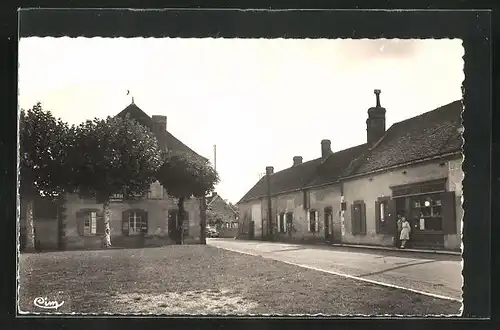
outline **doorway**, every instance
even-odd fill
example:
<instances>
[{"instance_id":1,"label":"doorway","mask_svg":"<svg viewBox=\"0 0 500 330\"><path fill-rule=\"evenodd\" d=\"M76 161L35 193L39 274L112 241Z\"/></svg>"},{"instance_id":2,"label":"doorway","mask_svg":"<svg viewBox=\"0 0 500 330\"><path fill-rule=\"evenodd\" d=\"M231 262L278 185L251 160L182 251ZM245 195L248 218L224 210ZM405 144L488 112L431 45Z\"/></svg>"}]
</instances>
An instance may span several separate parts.
<instances>
[{"instance_id":1,"label":"doorway","mask_svg":"<svg viewBox=\"0 0 500 330\"><path fill-rule=\"evenodd\" d=\"M178 229L178 211L176 210L172 210L168 211L168 234L170 238L176 242L180 241L180 232Z\"/></svg>"},{"instance_id":2,"label":"doorway","mask_svg":"<svg viewBox=\"0 0 500 330\"><path fill-rule=\"evenodd\" d=\"M333 216L333 212L331 207L326 207L324 210L324 225L325 241L330 244L334 243L333 242L332 228L331 228Z\"/></svg>"}]
</instances>

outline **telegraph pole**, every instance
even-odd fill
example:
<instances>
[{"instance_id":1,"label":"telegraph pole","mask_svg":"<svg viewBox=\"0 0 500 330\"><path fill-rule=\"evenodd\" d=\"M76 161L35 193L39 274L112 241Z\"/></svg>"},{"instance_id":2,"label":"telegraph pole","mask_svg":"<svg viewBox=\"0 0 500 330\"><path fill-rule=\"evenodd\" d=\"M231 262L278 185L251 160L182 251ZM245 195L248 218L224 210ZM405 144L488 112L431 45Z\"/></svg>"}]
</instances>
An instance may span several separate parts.
<instances>
[{"instance_id":1,"label":"telegraph pole","mask_svg":"<svg viewBox=\"0 0 500 330\"><path fill-rule=\"evenodd\" d=\"M215 143L213 147L214 159L214 168L215 172L217 168L216 165L217 165L216 160L216 147Z\"/></svg>"},{"instance_id":2,"label":"telegraph pole","mask_svg":"<svg viewBox=\"0 0 500 330\"><path fill-rule=\"evenodd\" d=\"M274 168L271 166L267 166L266 169L267 192L268 215L268 231L270 240L273 240L273 228L274 228L272 224L273 222L272 209L271 188L271 175L273 174Z\"/></svg>"}]
</instances>

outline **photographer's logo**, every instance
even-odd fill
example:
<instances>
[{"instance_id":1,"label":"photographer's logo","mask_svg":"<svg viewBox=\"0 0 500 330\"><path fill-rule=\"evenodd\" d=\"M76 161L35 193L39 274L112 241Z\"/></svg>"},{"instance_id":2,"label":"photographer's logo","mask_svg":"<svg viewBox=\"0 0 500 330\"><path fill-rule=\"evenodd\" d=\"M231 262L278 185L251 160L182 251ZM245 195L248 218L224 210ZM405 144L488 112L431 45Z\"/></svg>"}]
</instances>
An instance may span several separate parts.
<instances>
[{"instance_id":1,"label":"photographer's logo","mask_svg":"<svg viewBox=\"0 0 500 330\"><path fill-rule=\"evenodd\" d=\"M64 303L64 301L60 302L60 303L56 301L51 301L46 297L38 297L34 299L33 304L38 307L40 308L47 309L57 309L63 305Z\"/></svg>"}]
</instances>

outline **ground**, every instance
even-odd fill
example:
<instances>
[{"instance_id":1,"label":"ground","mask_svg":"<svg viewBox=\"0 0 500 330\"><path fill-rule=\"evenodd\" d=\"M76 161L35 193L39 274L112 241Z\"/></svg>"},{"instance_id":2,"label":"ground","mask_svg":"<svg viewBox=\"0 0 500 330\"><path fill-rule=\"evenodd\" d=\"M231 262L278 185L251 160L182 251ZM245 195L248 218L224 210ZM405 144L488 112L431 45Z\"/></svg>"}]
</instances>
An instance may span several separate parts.
<instances>
[{"instance_id":1,"label":"ground","mask_svg":"<svg viewBox=\"0 0 500 330\"><path fill-rule=\"evenodd\" d=\"M461 303L431 297L399 289L395 289L295 266L278 261L229 251L211 246L197 245L185 245L156 248L89 251L74 251L33 254L21 254L20 259L20 270L19 305L21 311L29 312L90 313L215 314L352 314L363 315L399 314L410 315L445 314L459 314ZM34 306L33 301L38 297L64 303L58 310L48 310Z\"/></svg>"},{"instance_id":2,"label":"ground","mask_svg":"<svg viewBox=\"0 0 500 330\"><path fill-rule=\"evenodd\" d=\"M387 251L356 248L331 247L323 245L307 245L276 243L257 241L246 241L230 239L212 239L207 242L213 246L251 254L275 260L297 264L374 281L418 291L461 301L462 291L462 274L461 255L448 255L399 251Z\"/></svg>"}]
</instances>

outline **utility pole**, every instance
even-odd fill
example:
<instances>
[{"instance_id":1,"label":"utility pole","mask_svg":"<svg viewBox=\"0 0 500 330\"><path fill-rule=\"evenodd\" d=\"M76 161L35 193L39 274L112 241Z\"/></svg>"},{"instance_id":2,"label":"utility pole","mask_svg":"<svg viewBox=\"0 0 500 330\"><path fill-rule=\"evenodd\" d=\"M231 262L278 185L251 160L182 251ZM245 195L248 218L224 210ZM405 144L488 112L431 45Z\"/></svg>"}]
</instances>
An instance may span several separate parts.
<instances>
[{"instance_id":1,"label":"utility pole","mask_svg":"<svg viewBox=\"0 0 500 330\"><path fill-rule=\"evenodd\" d=\"M213 147L214 159L214 168L215 172L217 168L216 165L217 165L216 160L216 147L215 143Z\"/></svg>"},{"instance_id":2,"label":"utility pole","mask_svg":"<svg viewBox=\"0 0 500 330\"><path fill-rule=\"evenodd\" d=\"M274 168L271 166L267 166L266 169L267 192L268 215L268 232L270 240L273 240L274 237L273 232L273 227L272 223L273 219L272 213L272 209L271 188L271 175L273 174Z\"/></svg>"}]
</instances>

